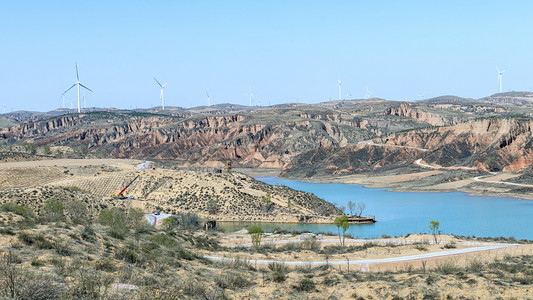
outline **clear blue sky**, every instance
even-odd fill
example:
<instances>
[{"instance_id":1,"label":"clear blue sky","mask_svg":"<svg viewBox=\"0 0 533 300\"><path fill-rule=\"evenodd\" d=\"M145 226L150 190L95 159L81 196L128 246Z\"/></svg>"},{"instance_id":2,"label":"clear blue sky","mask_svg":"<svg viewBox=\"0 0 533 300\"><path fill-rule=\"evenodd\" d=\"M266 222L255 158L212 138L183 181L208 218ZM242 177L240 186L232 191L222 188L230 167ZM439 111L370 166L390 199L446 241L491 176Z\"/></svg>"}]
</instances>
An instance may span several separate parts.
<instances>
[{"instance_id":1,"label":"clear blue sky","mask_svg":"<svg viewBox=\"0 0 533 300\"><path fill-rule=\"evenodd\" d=\"M249 85L262 105L298 101L311 103L338 98L337 78L342 79L343 97L364 98L367 85L374 96L394 100L413 100L424 92L427 97L449 94L478 98L498 92L496 65L504 70L504 90L530 90L533 85L533 1L239 1L19 1L0 2L0 105L5 104L8 110L50 110L59 107L61 93L75 82L74 62L78 63L81 82L95 91L87 94L87 106L133 108L159 105L159 89L152 77L168 83L165 93L167 105L189 107L207 104L205 90L209 91L213 104L226 102L246 104ZM67 100L75 99L75 91L67 95Z\"/></svg>"}]
</instances>

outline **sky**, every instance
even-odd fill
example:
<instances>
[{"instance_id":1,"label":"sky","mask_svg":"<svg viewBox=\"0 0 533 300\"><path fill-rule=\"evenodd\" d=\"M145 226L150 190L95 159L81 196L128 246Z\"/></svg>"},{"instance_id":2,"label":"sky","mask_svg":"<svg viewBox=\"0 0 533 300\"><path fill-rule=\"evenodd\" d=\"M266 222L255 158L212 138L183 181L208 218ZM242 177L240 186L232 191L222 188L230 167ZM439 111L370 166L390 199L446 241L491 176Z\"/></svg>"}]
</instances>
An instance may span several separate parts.
<instances>
[{"instance_id":1,"label":"sky","mask_svg":"<svg viewBox=\"0 0 533 300\"><path fill-rule=\"evenodd\" d=\"M161 104L159 87L153 78L168 84L165 89L165 105L188 107L207 105L206 90L211 95L211 104L228 103L249 105L248 93L250 86L254 95L253 104L265 105L292 102L314 103L338 99L338 79L342 81L342 99L364 99L367 86L372 96L392 100L412 100L447 95L478 98L498 93L497 66L503 70L503 90L530 91L533 86L533 1L235 1L134 1L53 1L0 1L0 105L5 105L7 111L20 110L47 111L61 107L61 94L76 81L75 65L77 61L81 82L94 92L85 92L87 106L126 108L147 108ZM76 93L74 89L65 95L67 103L76 100Z\"/></svg>"}]
</instances>

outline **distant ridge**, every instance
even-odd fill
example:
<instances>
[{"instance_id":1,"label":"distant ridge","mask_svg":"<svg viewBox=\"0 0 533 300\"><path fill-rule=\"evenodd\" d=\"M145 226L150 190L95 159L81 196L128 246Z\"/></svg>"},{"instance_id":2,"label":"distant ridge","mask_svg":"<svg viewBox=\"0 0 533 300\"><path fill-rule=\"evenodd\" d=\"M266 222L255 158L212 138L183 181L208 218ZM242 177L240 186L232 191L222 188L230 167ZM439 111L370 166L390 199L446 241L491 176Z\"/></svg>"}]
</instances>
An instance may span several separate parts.
<instances>
[{"instance_id":1,"label":"distant ridge","mask_svg":"<svg viewBox=\"0 0 533 300\"><path fill-rule=\"evenodd\" d=\"M417 101L415 102L422 103L430 103L434 104L441 103L458 103L471 102L475 102L476 100L475 99L459 97L460 96L448 95L443 95L445 96L441 96Z\"/></svg>"},{"instance_id":2,"label":"distant ridge","mask_svg":"<svg viewBox=\"0 0 533 300\"><path fill-rule=\"evenodd\" d=\"M484 98L481 98L480 101L496 104L509 105L520 105L533 104L533 93L529 92L511 91L510 92L500 93L495 94Z\"/></svg>"},{"instance_id":3,"label":"distant ridge","mask_svg":"<svg viewBox=\"0 0 533 300\"><path fill-rule=\"evenodd\" d=\"M310 104L293 102L276 104L268 106L250 106L228 103L224 103L207 106L198 106L190 108L186 108L177 106L166 106L164 110L159 106L148 108L125 109L92 107L83 109L82 113L100 111L126 111L143 112L183 116L197 114L220 114L235 113L267 109L291 108L302 106L308 106L321 107L331 109L339 109L353 105L363 103L394 102L402 103L403 101L388 100L380 98L372 98L368 99L332 100ZM504 105L511 105L515 106L520 105L533 104L533 92L515 91L500 93L477 99L460 97L453 95L445 95L427 99L412 101L411 103L429 104L450 103L462 104L475 103L486 103ZM60 108L47 112L29 111L23 110L0 114L0 117L18 121L30 120L45 117L52 117L76 112L75 109Z\"/></svg>"}]
</instances>

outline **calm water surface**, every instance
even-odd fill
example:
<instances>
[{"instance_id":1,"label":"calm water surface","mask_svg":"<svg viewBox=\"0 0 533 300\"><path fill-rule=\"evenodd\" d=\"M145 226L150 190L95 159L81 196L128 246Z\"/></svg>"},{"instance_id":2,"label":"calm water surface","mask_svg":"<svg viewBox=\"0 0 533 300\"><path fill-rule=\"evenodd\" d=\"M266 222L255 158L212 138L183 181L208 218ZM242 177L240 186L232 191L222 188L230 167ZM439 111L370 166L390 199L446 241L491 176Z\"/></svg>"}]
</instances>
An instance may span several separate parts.
<instances>
[{"instance_id":1,"label":"calm water surface","mask_svg":"<svg viewBox=\"0 0 533 300\"><path fill-rule=\"evenodd\" d=\"M358 238L378 238L382 233L394 236L399 236L411 233L428 233L430 220L439 221L442 233L470 236L485 237L513 236L518 239L528 239L533 240L533 201L508 198L472 196L460 192L446 193L424 193L394 192L384 189L366 188L360 185L348 184L309 183L272 177L258 177L256 179L272 185L283 185L296 189L312 193L332 203L347 207L348 201L363 202L367 205L363 215L375 215L378 222L374 224L358 225L352 225L347 232ZM278 228L293 230L308 230L312 232L337 232L337 227L333 225L313 224L261 224L263 228L268 231ZM226 224L221 227L231 230L248 224L237 225Z\"/></svg>"}]
</instances>

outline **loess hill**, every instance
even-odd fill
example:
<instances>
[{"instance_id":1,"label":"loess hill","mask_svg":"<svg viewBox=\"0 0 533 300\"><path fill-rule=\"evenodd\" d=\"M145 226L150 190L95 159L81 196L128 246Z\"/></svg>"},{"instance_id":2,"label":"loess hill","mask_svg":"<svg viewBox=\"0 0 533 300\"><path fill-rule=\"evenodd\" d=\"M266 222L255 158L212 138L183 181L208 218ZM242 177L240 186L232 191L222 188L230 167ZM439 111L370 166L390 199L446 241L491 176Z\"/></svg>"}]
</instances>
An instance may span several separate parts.
<instances>
[{"instance_id":1,"label":"loess hill","mask_svg":"<svg viewBox=\"0 0 533 300\"><path fill-rule=\"evenodd\" d=\"M139 172L125 171L103 172L104 167L84 167L82 172L75 168L47 167L46 172L51 182L44 186L22 187L30 181L41 183L42 177L42 169L33 167L3 170L0 183L2 188L10 187L0 194L0 202L5 203L9 202L27 206L39 212L46 199L55 198L64 201L67 206L73 202L83 202L88 206L90 214L94 217L104 208L113 207L138 207L148 211L158 210L173 214L181 212L195 213L205 219L213 219L219 221L260 221L293 222L317 222L330 223L334 217L343 213L333 205L309 193L298 191L282 186L271 186L239 173L217 173L196 171L150 170ZM127 190L123 195L136 199L114 199L109 196L116 194L140 172L140 177ZM15 173L28 180L22 182ZM68 176L73 173L81 175Z\"/></svg>"}]
</instances>

